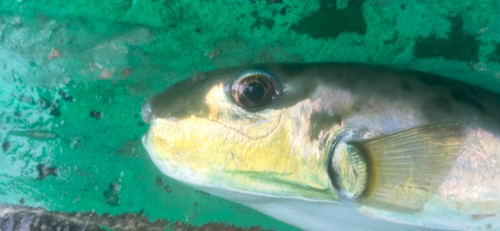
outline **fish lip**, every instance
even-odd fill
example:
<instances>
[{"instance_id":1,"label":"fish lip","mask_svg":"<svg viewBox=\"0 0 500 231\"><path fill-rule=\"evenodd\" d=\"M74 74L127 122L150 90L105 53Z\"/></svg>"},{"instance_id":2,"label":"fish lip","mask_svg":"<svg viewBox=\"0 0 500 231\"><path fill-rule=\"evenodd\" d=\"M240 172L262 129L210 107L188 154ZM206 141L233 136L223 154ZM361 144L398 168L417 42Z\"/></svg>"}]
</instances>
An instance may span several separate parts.
<instances>
[{"instance_id":1,"label":"fish lip","mask_svg":"<svg viewBox=\"0 0 500 231\"><path fill-rule=\"evenodd\" d=\"M142 136L141 140L144 148L146 149L149 156L158 169L163 172L163 174L167 175L168 176L174 178L173 175L173 171L159 159L157 154L151 146L149 138L149 132L147 132Z\"/></svg>"},{"instance_id":2,"label":"fish lip","mask_svg":"<svg viewBox=\"0 0 500 231\"><path fill-rule=\"evenodd\" d=\"M141 108L141 115L142 119L145 123L149 124L152 119L152 115L151 100L148 100L145 105Z\"/></svg>"}]
</instances>

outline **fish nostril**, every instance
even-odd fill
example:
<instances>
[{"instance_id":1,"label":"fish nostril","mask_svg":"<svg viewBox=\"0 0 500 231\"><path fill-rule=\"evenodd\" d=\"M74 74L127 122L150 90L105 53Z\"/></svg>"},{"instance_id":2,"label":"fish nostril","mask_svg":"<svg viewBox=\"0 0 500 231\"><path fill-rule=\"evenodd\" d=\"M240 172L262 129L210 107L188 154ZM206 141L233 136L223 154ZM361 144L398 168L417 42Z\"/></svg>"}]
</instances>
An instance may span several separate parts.
<instances>
[{"instance_id":1,"label":"fish nostril","mask_svg":"<svg viewBox=\"0 0 500 231\"><path fill-rule=\"evenodd\" d=\"M152 119L151 100L150 100L142 107L141 112L142 119L144 122L149 124L149 123L151 120Z\"/></svg>"}]
</instances>

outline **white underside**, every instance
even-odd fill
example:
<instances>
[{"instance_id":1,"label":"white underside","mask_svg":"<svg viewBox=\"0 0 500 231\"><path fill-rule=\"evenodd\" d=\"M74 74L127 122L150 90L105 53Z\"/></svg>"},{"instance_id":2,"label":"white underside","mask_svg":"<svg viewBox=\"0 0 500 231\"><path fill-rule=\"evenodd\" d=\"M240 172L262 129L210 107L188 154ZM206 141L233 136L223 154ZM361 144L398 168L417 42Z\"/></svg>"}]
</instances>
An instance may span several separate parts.
<instances>
[{"instance_id":1,"label":"white underside","mask_svg":"<svg viewBox=\"0 0 500 231\"><path fill-rule=\"evenodd\" d=\"M262 197L224 190L194 185L191 186L214 195L248 206L272 217L276 219L300 228L304 230L315 231L371 231L375 230L392 231L398 231L402 230L406 231L427 230L432 230L427 228L409 225L403 225L375 219L368 217L357 212L354 208L347 205L321 202L314 202L295 199Z\"/></svg>"}]
</instances>

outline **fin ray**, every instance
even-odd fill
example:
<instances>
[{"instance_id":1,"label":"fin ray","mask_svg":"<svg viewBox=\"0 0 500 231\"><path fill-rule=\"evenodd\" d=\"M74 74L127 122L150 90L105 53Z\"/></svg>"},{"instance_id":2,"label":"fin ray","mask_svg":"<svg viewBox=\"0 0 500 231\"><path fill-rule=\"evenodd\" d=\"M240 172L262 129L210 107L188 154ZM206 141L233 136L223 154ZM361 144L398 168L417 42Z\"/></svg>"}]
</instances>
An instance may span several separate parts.
<instances>
[{"instance_id":1,"label":"fin ray","mask_svg":"<svg viewBox=\"0 0 500 231\"><path fill-rule=\"evenodd\" d=\"M463 129L458 124L444 124L419 127L391 134L360 142L359 144L364 151L368 160L368 178L366 190L358 199L364 204L382 209L403 212L417 212L422 210L424 205L434 193L450 172L463 145L464 135Z\"/></svg>"}]
</instances>

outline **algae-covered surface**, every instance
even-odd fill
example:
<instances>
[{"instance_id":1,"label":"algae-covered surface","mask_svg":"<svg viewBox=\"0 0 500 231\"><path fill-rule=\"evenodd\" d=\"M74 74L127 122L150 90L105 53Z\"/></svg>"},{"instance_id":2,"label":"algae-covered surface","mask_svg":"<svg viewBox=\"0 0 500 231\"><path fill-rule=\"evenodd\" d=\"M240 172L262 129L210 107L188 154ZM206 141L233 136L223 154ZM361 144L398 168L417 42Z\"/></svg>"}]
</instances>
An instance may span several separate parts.
<instances>
[{"instance_id":1,"label":"algae-covered surface","mask_svg":"<svg viewBox=\"0 0 500 231\"><path fill-rule=\"evenodd\" d=\"M498 1L456 0L437 1L425 0L406 1L370 0L321 0L311 1L289 0L117 0L104 1L87 0L2 0L0 4L0 142L0 203L25 209L36 208L54 214L67 214L78 211L84 219L75 220L80 225L122 230L127 227L113 226L111 222L123 222L125 217L139 219L145 227L156 219L166 225L159 229L191 230L193 225L208 230L216 223L224 223L215 229L246 229L297 230L289 226L243 206L195 190L162 175L152 162L140 142L140 138L149 126L141 121L140 107L148 98L180 80L199 72L227 66L266 62L310 62L325 61L358 62L425 71L465 81L500 93L500 22Z\"/></svg>"}]
</instances>

